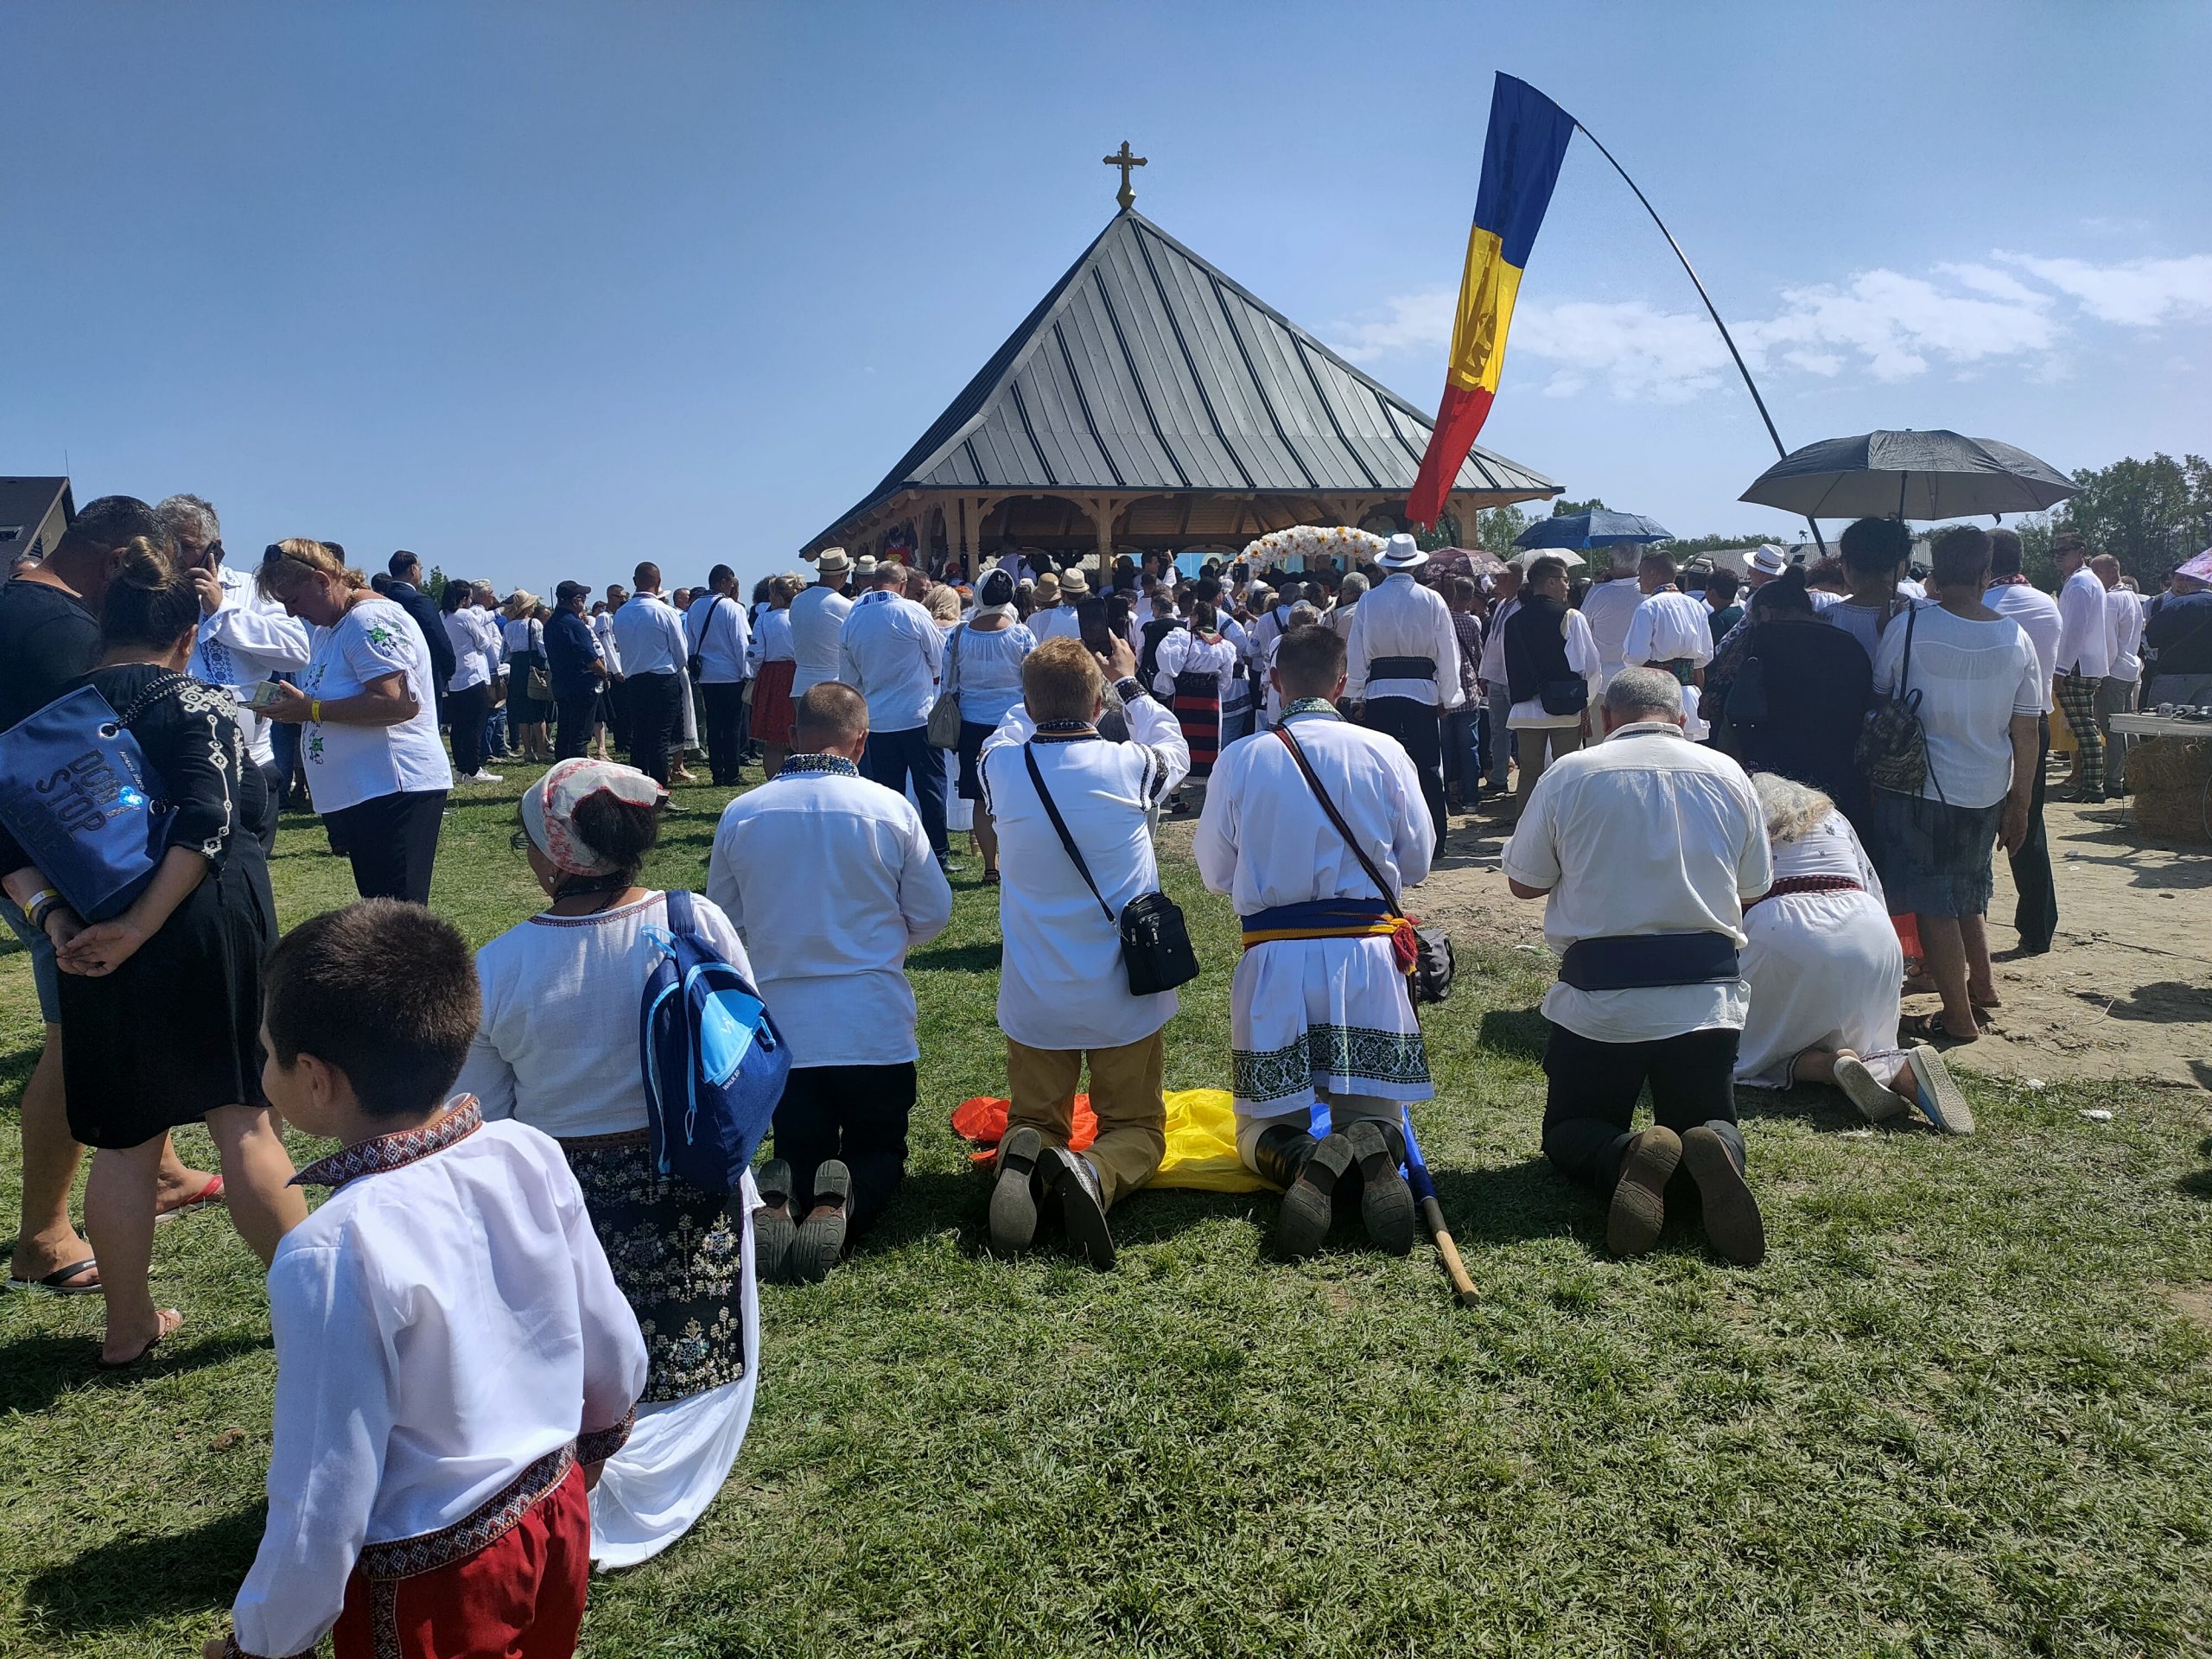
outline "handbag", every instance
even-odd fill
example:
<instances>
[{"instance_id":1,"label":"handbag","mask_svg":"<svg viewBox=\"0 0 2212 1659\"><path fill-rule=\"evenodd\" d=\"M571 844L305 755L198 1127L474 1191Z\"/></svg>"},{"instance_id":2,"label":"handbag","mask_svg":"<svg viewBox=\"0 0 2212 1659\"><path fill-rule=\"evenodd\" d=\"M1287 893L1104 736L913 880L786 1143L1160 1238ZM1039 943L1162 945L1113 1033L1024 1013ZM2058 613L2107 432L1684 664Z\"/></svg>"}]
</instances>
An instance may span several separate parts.
<instances>
[{"instance_id":1,"label":"handbag","mask_svg":"<svg viewBox=\"0 0 2212 1659\"><path fill-rule=\"evenodd\" d=\"M83 685L30 715L0 738L0 821L74 912L89 923L121 914L148 885L163 857L173 811L129 724L160 697L186 680L181 674L155 678L120 715L96 687Z\"/></svg>"},{"instance_id":2,"label":"handbag","mask_svg":"<svg viewBox=\"0 0 2212 1659\"><path fill-rule=\"evenodd\" d=\"M1416 1006L1447 1001L1456 976L1456 955L1448 934L1441 928L1421 928L1403 912L1399 896L1385 880L1335 806L1287 723L1273 728L1288 749L1315 798L1396 918L1411 925L1416 944L1413 971L1408 977L1408 993Z\"/></svg>"},{"instance_id":3,"label":"handbag","mask_svg":"<svg viewBox=\"0 0 2212 1659\"><path fill-rule=\"evenodd\" d=\"M541 703L553 702L553 692L549 672L543 665L533 664L529 667L526 681L526 695L530 699Z\"/></svg>"},{"instance_id":4,"label":"handbag","mask_svg":"<svg viewBox=\"0 0 2212 1659\"><path fill-rule=\"evenodd\" d=\"M1129 993L1139 997L1175 988L1197 978L1200 970L1182 910L1163 892L1156 890L1132 899L1117 918L1105 901L1046 785L1031 748L1024 744L1025 763L1043 806L1066 852L1109 921L1118 928Z\"/></svg>"},{"instance_id":5,"label":"handbag","mask_svg":"<svg viewBox=\"0 0 2212 1659\"><path fill-rule=\"evenodd\" d=\"M966 626L954 631L948 647L945 685L932 704L927 723L926 740L931 746L943 750L957 750L960 747L963 720L957 690L958 645Z\"/></svg>"},{"instance_id":6,"label":"handbag","mask_svg":"<svg viewBox=\"0 0 2212 1659\"><path fill-rule=\"evenodd\" d=\"M1854 759L1872 786L1909 795L1917 795L1929 777L1925 729L1918 713L1923 692L1908 689L1910 655L1918 607L1908 611L1907 630L1896 691L1872 713L1856 740Z\"/></svg>"}]
</instances>

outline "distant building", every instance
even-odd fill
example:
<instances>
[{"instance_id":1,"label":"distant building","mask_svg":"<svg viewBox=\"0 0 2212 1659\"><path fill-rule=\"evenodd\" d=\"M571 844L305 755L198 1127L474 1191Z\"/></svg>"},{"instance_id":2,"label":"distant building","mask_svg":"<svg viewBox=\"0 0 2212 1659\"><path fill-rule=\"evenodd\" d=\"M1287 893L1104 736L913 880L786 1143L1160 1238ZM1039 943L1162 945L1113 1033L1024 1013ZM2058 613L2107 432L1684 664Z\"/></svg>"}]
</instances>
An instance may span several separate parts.
<instances>
[{"instance_id":1,"label":"distant building","mask_svg":"<svg viewBox=\"0 0 2212 1659\"><path fill-rule=\"evenodd\" d=\"M50 552L73 518L74 509L70 480L66 477L0 477L0 575L26 556L41 559Z\"/></svg>"}]
</instances>

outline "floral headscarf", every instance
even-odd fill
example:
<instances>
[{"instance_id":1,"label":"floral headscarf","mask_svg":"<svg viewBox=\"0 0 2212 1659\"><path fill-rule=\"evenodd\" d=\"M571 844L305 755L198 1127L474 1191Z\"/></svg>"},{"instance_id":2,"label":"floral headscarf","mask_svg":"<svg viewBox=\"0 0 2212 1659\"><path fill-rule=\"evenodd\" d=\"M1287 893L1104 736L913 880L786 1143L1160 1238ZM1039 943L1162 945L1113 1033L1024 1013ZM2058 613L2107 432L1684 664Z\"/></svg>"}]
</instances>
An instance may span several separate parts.
<instances>
[{"instance_id":1,"label":"floral headscarf","mask_svg":"<svg viewBox=\"0 0 2212 1659\"><path fill-rule=\"evenodd\" d=\"M633 767L580 757L559 762L528 789L521 802L524 829L532 844L563 872L581 876L609 874L616 865L585 843L574 822L574 812L582 801L605 791L632 805L655 807L667 800L667 791L658 783Z\"/></svg>"}]
</instances>

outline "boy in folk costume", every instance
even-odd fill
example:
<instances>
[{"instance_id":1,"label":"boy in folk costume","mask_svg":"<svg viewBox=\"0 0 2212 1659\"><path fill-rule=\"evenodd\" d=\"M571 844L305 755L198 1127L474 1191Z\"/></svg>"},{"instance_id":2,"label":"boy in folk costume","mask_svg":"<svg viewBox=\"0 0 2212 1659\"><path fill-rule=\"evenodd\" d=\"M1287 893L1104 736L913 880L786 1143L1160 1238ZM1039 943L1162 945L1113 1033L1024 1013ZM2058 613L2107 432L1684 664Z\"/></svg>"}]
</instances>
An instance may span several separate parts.
<instances>
[{"instance_id":1,"label":"boy in folk costume","mask_svg":"<svg viewBox=\"0 0 2212 1659\"><path fill-rule=\"evenodd\" d=\"M1207 887L1231 896L1243 920L1245 946L1232 986L1232 1082L1239 1153L1249 1168L1287 1189L1272 1243L1278 1254L1293 1258L1318 1249L1329 1228L1337 1184L1356 1174L1368 1234L1380 1249L1403 1253L1414 1239L1414 1202L1402 1174L1404 1103L1433 1097L1427 1059L1399 948L1398 893L1428 874L1436 839L1417 771L1395 738L1346 722L1334 707L1346 683L1346 644L1332 628L1295 626L1281 639L1271 678L1284 702L1279 733L1236 745L1221 757L1195 836L1194 854ZM1300 756L1358 845L1356 852L1307 781ZM1328 1110L1326 1130L1317 1136L1319 1107Z\"/></svg>"},{"instance_id":2,"label":"boy in folk costume","mask_svg":"<svg viewBox=\"0 0 2212 1659\"><path fill-rule=\"evenodd\" d=\"M329 1199L281 1242L269 1272L269 1298L279 1365L266 1531L233 1608L233 1630L208 1639L205 1655L301 1656L330 1634L338 1659L423 1659L467 1653L558 1659L575 1652L585 1603L590 1535L587 1491L630 1430L648 1361L636 1319L613 1281L579 1190L556 1142L518 1122L484 1122L474 1099L445 1100L467 1055L480 1004L472 955L457 931L418 906L377 899L312 918L280 942L265 969L265 1087L272 1104L304 1133L342 1141L344 1149L300 1172L300 1181L329 1186Z\"/></svg>"}]
</instances>

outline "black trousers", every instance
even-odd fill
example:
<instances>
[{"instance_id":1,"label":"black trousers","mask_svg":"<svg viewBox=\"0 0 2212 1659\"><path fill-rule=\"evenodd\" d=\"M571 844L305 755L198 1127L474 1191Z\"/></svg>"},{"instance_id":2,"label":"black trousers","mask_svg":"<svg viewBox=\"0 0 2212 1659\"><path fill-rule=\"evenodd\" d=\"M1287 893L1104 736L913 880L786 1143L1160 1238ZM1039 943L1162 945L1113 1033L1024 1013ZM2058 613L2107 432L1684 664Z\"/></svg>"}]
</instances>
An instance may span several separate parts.
<instances>
[{"instance_id":1,"label":"black trousers","mask_svg":"<svg viewBox=\"0 0 2212 1659\"><path fill-rule=\"evenodd\" d=\"M1712 1128L1726 1145L1739 1170L1744 1167L1744 1148L1734 1109L1732 1076L1741 1033L1734 1028L1710 1029L1654 1041L1616 1044L1595 1041L1554 1023L1543 1064L1549 1084L1541 1135L1544 1154L1561 1173L1607 1196L1617 1185L1638 1097L1647 1080L1651 1087L1656 1123L1678 1132L1701 1125Z\"/></svg>"},{"instance_id":2,"label":"black trousers","mask_svg":"<svg viewBox=\"0 0 2212 1659\"><path fill-rule=\"evenodd\" d=\"M1430 812L1439 846L1445 841L1447 825L1442 766L1442 736L1440 713L1436 707L1406 697L1376 697L1367 701L1363 721L1370 728L1391 735L1404 748L1420 776L1422 793Z\"/></svg>"},{"instance_id":3,"label":"black trousers","mask_svg":"<svg viewBox=\"0 0 2212 1659\"><path fill-rule=\"evenodd\" d=\"M494 689L487 683L449 693L445 702L446 717L449 720L452 755L456 773L464 779L483 770L485 726L493 707Z\"/></svg>"},{"instance_id":4,"label":"black trousers","mask_svg":"<svg viewBox=\"0 0 2212 1659\"><path fill-rule=\"evenodd\" d=\"M399 792L374 798L322 816L334 845L343 849L351 863L359 898L387 897L427 905L430 892L433 869L448 791Z\"/></svg>"},{"instance_id":5,"label":"black trousers","mask_svg":"<svg viewBox=\"0 0 2212 1659\"><path fill-rule=\"evenodd\" d=\"M629 751L629 706L628 684L626 679L611 679L607 689L607 725L613 746L626 753Z\"/></svg>"},{"instance_id":6,"label":"black trousers","mask_svg":"<svg viewBox=\"0 0 2212 1659\"><path fill-rule=\"evenodd\" d=\"M2039 717L2039 747L2033 782L2026 839L2018 851L2010 855L2009 864L2017 894L2014 922L2023 950L2034 955L2050 950L2059 918L2045 826L2045 766L2050 747L2050 715Z\"/></svg>"},{"instance_id":7,"label":"black trousers","mask_svg":"<svg viewBox=\"0 0 2212 1659\"><path fill-rule=\"evenodd\" d=\"M700 689L703 702L705 735L712 780L716 785L733 786L739 783L742 753L743 683L702 683Z\"/></svg>"},{"instance_id":8,"label":"black trousers","mask_svg":"<svg viewBox=\"0 0 2212 1659\"><path fill-rule=\"evenodd\" d=\"M842 1159L852 1174L852 1190L848 1209L848 1233L862 1232L880 1217L905 1176L910 1114L917 1096L917 1067L910 1062L887 1065L833 1065L793 1069L772 1119L773 1150L793 1168L794 1199L802 1214L814 1204L814 1176L820 1163Z\"/></svg>"},{"instance_id":9,"label":"black trousers","mask_svg":"<svg viewBox=\"0 0 2212 1659\"><path fill-rule=\"evenodd\" d=\"M582 757L586 753L594 734L599 693L595 688L589 688L572 696L557 697L556 701L556 725L555 755L556 760Z\"/></svg>"},{"instance_id":10,"label":"black trousers","mask_svg":"<svg viewBox=\"0 0 2212 1659\"><path fill-rule=\"evenodd\" d=\"M265 858L273 853L284 792L284 775L274 763L255 768L262 785L262 796L251 828L262 846ZM254 807L250 787L245 792L245 806Z\"/></svg>"},{"instance_id":11,"label":"black trousers","mask_svg":"<svg viewBox=\"0 0 2212 1659\"><path fill-rule=\"evenodd\" d=\"M627 748L631 764L666 787L671 779L670 753L682 729L680 677L671 672L639 674L626 678L628 739Z\"/></svg>"},{"instance_id":12,"label":"black trousers","mask_svg":"<svg viewBox=\"0 0 2212 1659\"><path fill-rule=\"evenodd\" d=\"M910 775L923 825L933 851L942 858L948 851L945 799L945 772L941 753L928 743L926 726L893 732L870 731L860 770L869 779L903 795Z\"/></svg>"}]
</instances>

